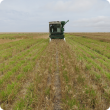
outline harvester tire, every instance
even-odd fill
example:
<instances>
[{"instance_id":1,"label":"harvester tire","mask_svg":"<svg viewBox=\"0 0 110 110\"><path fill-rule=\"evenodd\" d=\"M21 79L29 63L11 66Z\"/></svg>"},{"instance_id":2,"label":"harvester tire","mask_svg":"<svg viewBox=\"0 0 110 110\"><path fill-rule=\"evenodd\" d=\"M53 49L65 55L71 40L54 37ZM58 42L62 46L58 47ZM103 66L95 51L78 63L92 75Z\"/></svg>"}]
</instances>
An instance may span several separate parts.
<instances>
[{"instance_id":1,"label":"harvester tire","mask_svg":"<svg viewBox=\"0 0 110 110\"><path fill-rule=\"evenodd\" d=\"M50 37L49 42L51 42L51 38Z\"/></svg>"},{"instance_id":2,"label":"harvester tire","mask_svg":"<svg viewBox=\"0 0 110 110\"><path fill-rule=\"evenodd\" d=\"M64 38L65 43L66 41L66 39Z\"/></svg>"}]
</instances>

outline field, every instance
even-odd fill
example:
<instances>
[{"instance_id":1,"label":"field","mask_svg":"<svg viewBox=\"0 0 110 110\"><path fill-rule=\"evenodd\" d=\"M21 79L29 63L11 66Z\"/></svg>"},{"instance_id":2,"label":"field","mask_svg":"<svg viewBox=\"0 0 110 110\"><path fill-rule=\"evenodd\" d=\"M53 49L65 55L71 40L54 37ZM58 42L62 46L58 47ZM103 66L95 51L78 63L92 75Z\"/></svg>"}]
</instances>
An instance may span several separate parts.
<instances>
[{"instance_id":1,"label":"field","mask_svg":"<svg viewBox=\"0 0 110 110\"><path fill-rule=\"evenodd\" d=\"M58 39L56 40L52 40L49 44L48 33L1 33L0 36L0 106L5 110L107 110L110 106L110 33L65 33L66 43L62 40Z\"/></svg>"}]
</instances>

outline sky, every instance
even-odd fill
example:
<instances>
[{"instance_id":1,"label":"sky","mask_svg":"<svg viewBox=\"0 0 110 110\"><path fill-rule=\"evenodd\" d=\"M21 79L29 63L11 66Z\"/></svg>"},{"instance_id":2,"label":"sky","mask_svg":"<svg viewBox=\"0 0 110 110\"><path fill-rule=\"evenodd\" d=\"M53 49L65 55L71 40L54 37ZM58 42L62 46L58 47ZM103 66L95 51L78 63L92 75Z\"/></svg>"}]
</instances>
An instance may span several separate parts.
<instances>
[{"instance_id":1,"label":"sky","mask_svg":"<svg viewBox=\"0 0 110 110\"><path fill-rule=\"evenodd\" d=\"M0 0L0 32L48 32L49 30L49 22L52 21L65 21L69 20L69 21L65 26L65 32L110 32L110 0L39 0Z\"/></svg>"}]
</instances>

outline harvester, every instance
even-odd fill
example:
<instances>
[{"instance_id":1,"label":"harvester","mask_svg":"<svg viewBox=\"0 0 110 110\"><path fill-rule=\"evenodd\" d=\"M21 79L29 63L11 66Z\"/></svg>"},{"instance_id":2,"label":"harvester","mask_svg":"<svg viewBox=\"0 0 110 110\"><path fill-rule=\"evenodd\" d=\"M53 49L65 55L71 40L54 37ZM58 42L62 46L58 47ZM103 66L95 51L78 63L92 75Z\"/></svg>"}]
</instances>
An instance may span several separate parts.
<instances>
[{"instance_id":1,"label":"harvester","mask_svg":"<svg viewBox=\"0 0 110 110\"><path fill-rule=\"evenodd\" d=\"M64 25L68 22L70 21L68 20L69 21L64 22L66 21L57 21L49 22L49 30L50 36L49 34L50 40L51 42L51 39L64 39L65 42L64 31Z\"/></svg>"}]
</instances>

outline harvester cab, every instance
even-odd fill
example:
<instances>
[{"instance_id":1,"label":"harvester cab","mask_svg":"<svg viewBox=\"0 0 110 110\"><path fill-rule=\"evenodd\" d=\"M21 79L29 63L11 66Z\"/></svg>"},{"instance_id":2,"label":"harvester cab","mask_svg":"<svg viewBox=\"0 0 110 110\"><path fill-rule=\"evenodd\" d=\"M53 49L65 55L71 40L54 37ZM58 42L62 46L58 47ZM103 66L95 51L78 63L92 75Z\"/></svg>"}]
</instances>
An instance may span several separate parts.
<instances>
[{"instance_id":1,"label":"harvester cab","mask_svg":"<svg viewBox=\"0 0 110 110\"><path fill-rule=\"evenodd\" d=\"M65 41L64 32L64 25L68 22L70 21L68 20L69 21L64 22L66 21L57 21L49 22L49 32L50 42L51 40L52 39L64 39Z\"/></svg>"}]
</instances>

